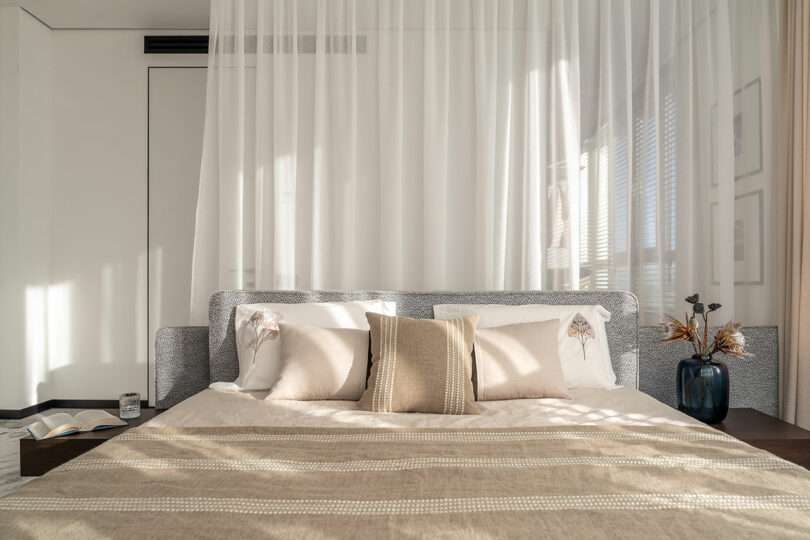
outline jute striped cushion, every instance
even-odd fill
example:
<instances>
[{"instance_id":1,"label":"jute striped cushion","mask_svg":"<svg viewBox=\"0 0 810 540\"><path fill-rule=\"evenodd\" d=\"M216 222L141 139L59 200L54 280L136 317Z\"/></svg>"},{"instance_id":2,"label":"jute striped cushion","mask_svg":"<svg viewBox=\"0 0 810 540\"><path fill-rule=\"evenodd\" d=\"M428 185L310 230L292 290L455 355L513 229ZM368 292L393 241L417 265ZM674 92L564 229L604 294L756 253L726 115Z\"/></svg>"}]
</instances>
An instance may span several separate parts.
<instances>
[{"instance_id":1,"label":"jute striped cushion","mask_svg":"<svg viewBox=\"0 0 810 540\"><path fill-rule=\"evenodd\" d=\"M379 412L416 412L450 414L478 414L472 387L472 348L478 316L474 315L445 320L419 319L386 316L374 313L366 313L371 333L372 365L367 387L359 403L361 409Z\"/></svg>"}]
</instances>

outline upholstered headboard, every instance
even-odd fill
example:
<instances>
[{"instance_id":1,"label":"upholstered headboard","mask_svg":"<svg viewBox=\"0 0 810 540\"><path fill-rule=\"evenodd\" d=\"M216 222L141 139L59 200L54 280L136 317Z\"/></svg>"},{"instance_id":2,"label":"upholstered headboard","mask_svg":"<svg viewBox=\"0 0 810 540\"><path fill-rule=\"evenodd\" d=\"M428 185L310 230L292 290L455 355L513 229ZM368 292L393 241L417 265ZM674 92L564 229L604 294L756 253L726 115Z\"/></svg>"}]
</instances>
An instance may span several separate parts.
<instances>
[{"instance_id":1,"label":"upholstered headboard","mask_svg":"<svg viewBox=\"0 0 810 540\"><path fill-rule=\"evenodd\" d=\"M212 382L233 381L238 375L238 362L236 349L234 324L236 305L252 303L287 303L348 301L378 299L397 302L397 315L419 318L433 318L432 305L453 303L518 305L527 304L600 304L612 313L606 328L612 361L618 384L638 388L638 300L632 293L621 291L515 291L447 292L349 291L251 291L219 291L211 297L209 307L209 327L193 327L165 328L158 331L156 343L156 407L167 408L203 389ZM206 333L208 338L207 345L201 342Z\"/></svg>"}]
</instances>

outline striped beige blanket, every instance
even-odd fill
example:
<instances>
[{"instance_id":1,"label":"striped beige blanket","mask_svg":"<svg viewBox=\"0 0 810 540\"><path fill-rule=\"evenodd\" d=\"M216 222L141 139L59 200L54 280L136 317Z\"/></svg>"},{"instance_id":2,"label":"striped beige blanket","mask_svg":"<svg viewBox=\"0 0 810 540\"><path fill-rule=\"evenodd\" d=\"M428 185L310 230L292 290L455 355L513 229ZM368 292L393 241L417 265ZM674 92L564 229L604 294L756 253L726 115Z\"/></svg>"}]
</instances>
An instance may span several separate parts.
<instances>
[{"instance_id":1,"label":"striped beige blanket","mask_svg":"<svg viewBox=\"0 0 810 540\"><path fill-rule=\"evenodd\" d=\"M576 538L613 537L746 538L807 537L810 533L810 472L706 427L590 427L465 430L223 428L139 428L130 430L0 500L0 538L112 537L139 538L188 536L203 537L423 537Z\"/></svg>"}]
</instances>

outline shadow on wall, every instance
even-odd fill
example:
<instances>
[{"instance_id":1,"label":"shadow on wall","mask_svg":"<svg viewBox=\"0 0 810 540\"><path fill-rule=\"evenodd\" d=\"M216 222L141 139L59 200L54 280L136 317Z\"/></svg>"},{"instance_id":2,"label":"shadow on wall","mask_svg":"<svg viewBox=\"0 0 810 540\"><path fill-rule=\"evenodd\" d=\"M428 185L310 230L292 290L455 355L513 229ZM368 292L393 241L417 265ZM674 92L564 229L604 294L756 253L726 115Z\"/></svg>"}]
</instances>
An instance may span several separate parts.
<instances>
[{"instance_id":1,"label":"shadow on wall","mask_svg":"<svg viewBox=\"0 0 810 540\"><path fill-rule=\"evenodd\" d=\"M776 327L745 327L741 330L746 338L746 349L755 356L739 359L724 355L716 355L714 360L724 362L728 366L730 385L730 407L750 407L772 416L778 416L778 336ZM657 327L643 327L639 329L640 373L640 390L673 407L677 406L676 379L676 368L680 360L691 357L693 351L691 345L687 342L660 344L661 332ZM712 328L709 333L715 333L718 328Z\"/></svg>"}]
</instances>

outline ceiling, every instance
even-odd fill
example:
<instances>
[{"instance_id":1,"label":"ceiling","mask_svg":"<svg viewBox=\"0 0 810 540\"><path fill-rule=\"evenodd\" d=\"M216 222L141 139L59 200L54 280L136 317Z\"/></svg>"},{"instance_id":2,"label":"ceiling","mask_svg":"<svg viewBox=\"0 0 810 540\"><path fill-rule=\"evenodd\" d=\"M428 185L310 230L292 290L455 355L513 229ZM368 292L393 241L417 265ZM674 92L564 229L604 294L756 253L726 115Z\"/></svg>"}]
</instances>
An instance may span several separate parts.
<instances>
[{"instance_id":1,"label":"ceiling","mask_svg":"<svg viewBox=\"0 0 810 540\"><path fill-rule=\"evenodd\" d=\"M209 19L209 0L0 0L0 6L20 6L53 29L169 29L207 30Z\"/></svg>"}]
</instances>

